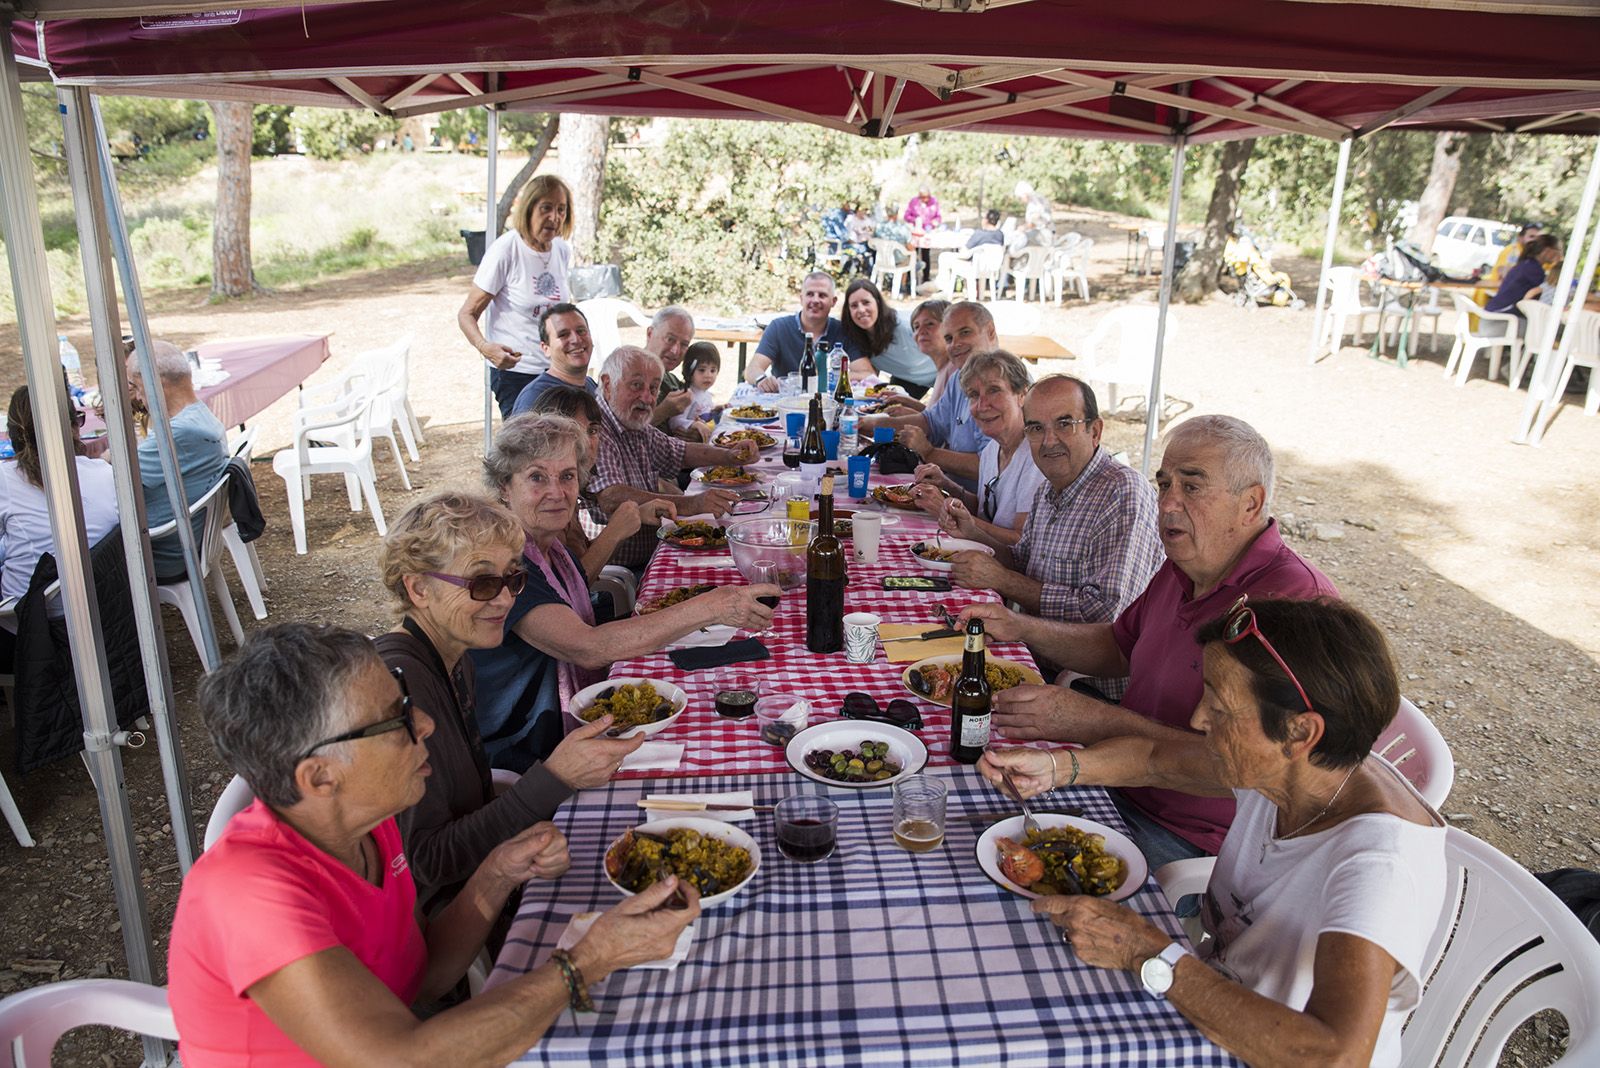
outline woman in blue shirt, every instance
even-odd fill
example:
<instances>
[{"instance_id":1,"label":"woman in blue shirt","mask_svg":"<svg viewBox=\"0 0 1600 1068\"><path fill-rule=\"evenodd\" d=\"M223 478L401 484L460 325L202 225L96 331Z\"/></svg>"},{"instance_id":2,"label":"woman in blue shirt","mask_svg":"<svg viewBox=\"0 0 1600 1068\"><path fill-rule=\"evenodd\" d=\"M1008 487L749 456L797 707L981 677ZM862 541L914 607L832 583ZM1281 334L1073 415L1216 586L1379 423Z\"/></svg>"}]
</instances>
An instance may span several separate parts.
<instances>
[{"instance_id":1,"label":"woman in blue shirt","mask_svg":"<svg viewBox=\"0 0 1600 1068\"><path fill-rule=\"evenodd\" d=\"M921 398L936 379L937 368L932 359L920 350L909 327L886 302L877 286L866 278L856 278L846 287L844 312L841 321L847 342L859 355L851 364L852 372L859 375L876 373L889 375L891 383L902 387L915 398Z\"/></svg>"},{"instance_id":2,"label":"woman in blue shirt","mask_svg":"<svg viewBox=\"0 0 1600 1068\"><path fill-rule=\"evenodd\" d=\"M1548 267L1560 261L1562 252L1559 240L1553 235L1543 235L1528 242L1525 246L1521 257L1506 275L1500 287L1485 305L1485 312L1512 313L1523 319L1522 313L1515 306L1523 299L1538 299L1539 292L1545 281ZM1503 336L1507 323L1480 320L1478 335L1483 336Z\"/></svg>"}]
</instances>

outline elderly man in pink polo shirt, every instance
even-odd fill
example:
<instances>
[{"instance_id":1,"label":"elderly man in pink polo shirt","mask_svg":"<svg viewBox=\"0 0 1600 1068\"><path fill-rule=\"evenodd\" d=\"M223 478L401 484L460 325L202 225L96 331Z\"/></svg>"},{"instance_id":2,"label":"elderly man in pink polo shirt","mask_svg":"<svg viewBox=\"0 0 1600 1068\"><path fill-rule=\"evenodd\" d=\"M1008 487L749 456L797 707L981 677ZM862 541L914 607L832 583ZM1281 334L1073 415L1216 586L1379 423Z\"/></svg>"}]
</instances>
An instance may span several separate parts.
<instances>
[{"instance_id":1,"label":"elderly man in pink polo shirt","mask_svg":"<svg viewBox=\"0 0 1600 1068\"><path fill-rule=\"evenodd\" d=\"M1157 477L1160 536L1167 558L1144 591L1113 623L1067 623L1021 615L994 604L970 606L961 618L982 617L992 641L1023 640L1037 652L1072 671L1097 677L1130 677L1120 708L1060 686L1023 686L995 695L993 725L1009 739L1092 743L1112 736L1184 733L1202 694L1201 650L1193 634L1204 623L1224 614L1241 596L1298 598L1337 597L1332 581L1284 544L1270 512L1274 465L1269 445L1252 427L1235 417L1211 415L1189 419L1170 433ZM1138 787L1110 791L1152 869L1172 860L1215 853L1234 816L1233 800L1197 797L1170 790Z\"/></svg>"}]
</instances>

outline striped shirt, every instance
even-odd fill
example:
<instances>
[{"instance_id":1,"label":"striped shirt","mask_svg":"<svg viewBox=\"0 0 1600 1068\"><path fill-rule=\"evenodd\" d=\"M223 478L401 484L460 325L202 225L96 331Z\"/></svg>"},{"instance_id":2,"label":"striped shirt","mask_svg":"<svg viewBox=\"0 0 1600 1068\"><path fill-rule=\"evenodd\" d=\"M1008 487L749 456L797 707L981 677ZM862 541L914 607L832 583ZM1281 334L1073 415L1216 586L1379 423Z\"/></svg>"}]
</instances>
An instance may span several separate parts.
<instances>
[{"instance_id":1,"label":"striped shirt","mask_svg":"<svg viewBox=\"0 0 1600 1068\"><path fill-rule=\"evenodd\" d=\"M659 480L675 481L682 466L686 442L650 425L638 431L624 426L602 396L599 400L602 414L602 429L595 474L588 488L597 495L613 485L625 485L647 492L659 492ZM611 562L635 568L649 561L656 542L656 527L645 527L623 542L613 554Z\"/></svg>"}]
</instances>

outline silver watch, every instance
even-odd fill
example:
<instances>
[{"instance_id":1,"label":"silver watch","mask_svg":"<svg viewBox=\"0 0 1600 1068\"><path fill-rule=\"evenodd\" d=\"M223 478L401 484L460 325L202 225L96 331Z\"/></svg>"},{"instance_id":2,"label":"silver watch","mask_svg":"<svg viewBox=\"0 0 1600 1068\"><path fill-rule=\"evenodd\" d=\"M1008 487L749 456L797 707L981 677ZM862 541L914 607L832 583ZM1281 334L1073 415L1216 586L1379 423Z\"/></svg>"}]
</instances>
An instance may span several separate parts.
<instances>
[{"instance_id":1,"label":"silver watch","mask_svg":"<svg viewBox=\"0 0 1600 1068\"><path fill-rule=\"evenodd\" d=\"M1146 992L1158 999L1164 999L1173 984L1176 964L1182 957L1192 955L1190 949L1174 941L1166 947L1159 955L1146 959L1140 969L1140 980Z\"/></svg>"}]
</instances>

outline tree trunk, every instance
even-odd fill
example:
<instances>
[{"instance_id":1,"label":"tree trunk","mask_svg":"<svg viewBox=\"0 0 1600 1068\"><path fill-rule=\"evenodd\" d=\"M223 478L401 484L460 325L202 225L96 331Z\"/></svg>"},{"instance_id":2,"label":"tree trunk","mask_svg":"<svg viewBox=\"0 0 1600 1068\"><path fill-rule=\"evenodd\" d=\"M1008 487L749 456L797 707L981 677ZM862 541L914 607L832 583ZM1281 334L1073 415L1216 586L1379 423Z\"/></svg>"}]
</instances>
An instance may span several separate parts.
<instances>
[{"instance_id":1,"label":"tree trunk","mask_svg":"<svg viewBox=\"0 0 1600 1068\"><path fill-rule=\"evenodd\" d=\"M497 217L502 233L506 227L506 221L518 193L535 172L547 153L559 129L560 115L552 115L545 125L537 142L530 150L528 159L512 179L497 205Z\"/></svg>"},{"instance_id":2,"label":"tree trunk","mask_svg":"<svg viewBox=\"0 0 1600 1068\"><path fill-rule=\"evenodd\" d=\"M1426 183L1418 204L1417 218L1406 239L1419 247L1425 256L1431 253L1438 226L1448 213L1448 207L1461 167L1460 149L1464 147L1464 133L1440 132L1436 138L1432 162Z\"/></svg>"},{"instance_id":3,"label":"tree trunk","mask_svg":"<svg viewBox=\"0 0 1600 1068\"><path fill-rule=\"evenodd\" d=\"M1228 235L1236 211L1243 176L1254 147L1254 138L1227 142L1222 147L1219 165L1202 239L1175 282L1176 296L1185 302L1196 303L1207 299L1215 289L1217 277Z\"/></svg>"},{"instance_id":4,"label":"tree trunk","mask_svg":"<svg viewBox=\"0 0 1600 1068\"><path fill-rule=\"evenodd\" d=\"M581 114L559 115L561 138L557 171L571 189L575 201L571 208L573 229L570 241L573 247L575 264L588 264L595 251L603 183L605 157L609 141L609 117Z\"/></svg>"},{"instance_id":5,"label":"tree trunk","mask_svg":"<svg viewBox=\"0 0 1600 1068\"><path fill-rule=\"evenodd\" d=\"M241 102L211 101L210 105L215 115L217 136L218 181L213 230L212 296L233 297L247 295L257 288L253 272L250 235L251 175L250 169L253 134L253 105Z\"/></svg>"}]
</instances>

